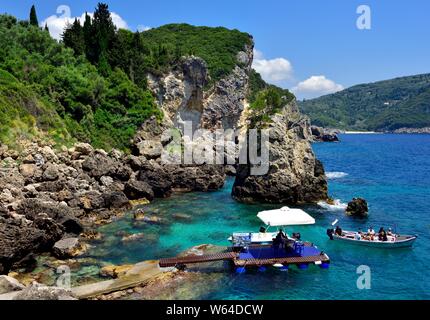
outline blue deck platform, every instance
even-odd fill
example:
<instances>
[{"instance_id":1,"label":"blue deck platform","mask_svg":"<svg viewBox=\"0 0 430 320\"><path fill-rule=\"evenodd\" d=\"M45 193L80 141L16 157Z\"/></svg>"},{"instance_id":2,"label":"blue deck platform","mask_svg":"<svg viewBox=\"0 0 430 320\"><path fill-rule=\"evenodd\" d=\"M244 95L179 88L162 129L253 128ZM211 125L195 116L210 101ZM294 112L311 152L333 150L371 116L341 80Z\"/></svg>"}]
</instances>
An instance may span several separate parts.
<instances>
[{"instance_id":1,"label":"blue deck platform","mask_svg":"<svg viewBox=\"0 0 430 320\"><path fill-rule=\"evenodd\" d=\"M286 250L282 248L277 249L270 246L260 246L256 247L251 247L245 252L240 252L238 258L238 259L242 260L253 259L266 259L277 258L300 257L305 257L316 256L320 255L321 251L317 248L313 246L304 246L295 250L292 249Z\"/></svg>"}]
</instances>

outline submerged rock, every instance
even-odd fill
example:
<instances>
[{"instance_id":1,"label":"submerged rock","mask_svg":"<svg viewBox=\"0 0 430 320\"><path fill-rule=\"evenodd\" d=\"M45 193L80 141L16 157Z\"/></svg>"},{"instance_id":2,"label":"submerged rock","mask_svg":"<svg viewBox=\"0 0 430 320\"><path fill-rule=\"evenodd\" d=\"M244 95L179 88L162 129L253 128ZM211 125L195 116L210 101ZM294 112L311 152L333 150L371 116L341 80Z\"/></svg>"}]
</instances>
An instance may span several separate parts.
<instances>
[{"instance_id":1,"label":"submerged rock","mask_svg":"<svg viewBox=\"0 0 430 320\"><path fill-rule=\"evenodd\" d=\"M129 264L125 265L118 265L120 266L115 265L111 265L103 267L100 271L100 275L104 277L118 278L126 274L129 270L133 268L133 265Z\"/></svg>"},{"instance_id":2,"label":"submerged rock","mask_svg":"<svg viewBox=\"0 0 430 320\"><path fill-rule=\"evenodd\" d=\"M364 218L368 216L368 205L366 200L362 198L353 198L348 204L346 209L346 213L349 215L357 217Z\"/></svg>"},{"instance_id":3,"label":"submerged rock","mask_svg":"<svg viewBox=\"0 0 430 320\"><path fill-rule=\"evenodd\" d=\"M143 233L134 233L136 234L132 234L124 235L121 240L121 241L126 242L136 241L144 238L145 236L145 234Z\"/></svg>"}]
</instances>

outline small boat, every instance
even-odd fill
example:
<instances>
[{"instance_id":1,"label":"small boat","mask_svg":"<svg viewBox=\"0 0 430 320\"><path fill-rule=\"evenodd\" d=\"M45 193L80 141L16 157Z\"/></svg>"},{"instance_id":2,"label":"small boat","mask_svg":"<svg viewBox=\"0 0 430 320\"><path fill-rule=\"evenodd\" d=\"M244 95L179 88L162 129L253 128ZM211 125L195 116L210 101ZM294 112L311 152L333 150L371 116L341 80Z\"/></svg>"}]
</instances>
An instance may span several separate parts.
<instances>
[{"instance_id":1,"label":"small boat","mask_svg":"<svg viewBox=\"0 0 430 320\"><path fill-rule=\"evenodd\" d=\"M228 241L233 242L240 239L244 239L251 244L271 244L278 232L268 232L270 227L301 225L306 225L315 224L315 219L302 210L301 209L291 208L285 206L279 209L262 211L257 214L257 217L262 220L266 227L260 228L260 232L235 232L228 239ZM294 240L298 238L293 236L294 237L288 237L289 240Z\"/></svg>"},{"instance_id":2,"label":"small boat","mask_svg":"<svg viewBox=\"0 0 430 320\"><path fill-rule=\"evenodd\" d=\"M327 234L331 240L336 240L341 241L356 245L368 246L369 247L390 249L395 248L400 248L411 247L416 239L417 239L417 235L387 235L387 241L379 240L377 234L372 241L368 238L360 237L362 238L357 237L357 232L352 231L342 230L342 235L336 235L333 229L328 229Z\"/></svg>"}]
</instances>

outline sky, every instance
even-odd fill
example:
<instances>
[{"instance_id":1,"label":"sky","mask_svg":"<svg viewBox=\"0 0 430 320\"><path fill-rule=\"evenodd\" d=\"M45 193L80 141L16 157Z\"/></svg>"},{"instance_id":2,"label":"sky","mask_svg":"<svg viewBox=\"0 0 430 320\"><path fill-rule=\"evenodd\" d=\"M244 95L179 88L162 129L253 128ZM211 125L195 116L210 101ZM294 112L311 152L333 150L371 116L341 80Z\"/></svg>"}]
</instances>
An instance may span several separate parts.
<instances>
[{"instance_id":1,"label":"sky","mask_svg":"<svg viewBox=\"0 0 430 320\"><path fill-rule=\"evenodd\" d=\"M106 0L112 13L113 20L118 27L142 31L169 23L187 23L195 25L222 26L247 32L253 35L255 46L253 68L260 72L266 81L291 90L300 99L307 99L338 91L356 84L372 82L397 77L430 72L430 0L326 0L267 0L263 1L245 0L226 0L210 1L198 0L168 1ZM27 19L31 5L35 4L39 21L43 25L47 22L52 36L58 38L66 21L81 16L85 12L93 12L98 0L18 0L16 1L0 1L0 13L9 13L21 19Z\"/></svg>"}]
</instances>

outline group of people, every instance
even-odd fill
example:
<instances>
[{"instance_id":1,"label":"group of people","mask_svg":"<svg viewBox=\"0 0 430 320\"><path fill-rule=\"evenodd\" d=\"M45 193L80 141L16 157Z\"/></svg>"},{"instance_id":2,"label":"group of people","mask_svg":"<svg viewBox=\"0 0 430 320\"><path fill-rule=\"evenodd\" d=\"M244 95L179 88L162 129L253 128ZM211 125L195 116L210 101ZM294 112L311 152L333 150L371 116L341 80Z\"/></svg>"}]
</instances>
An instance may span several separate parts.
<instances>
[{"instance_id":1,"label":"group of people","mask_svg":"<svg viewBox=\"0 0 430 320\"><path fill-rule=\"evenodd\" d=\"M384 228L385 227L381 227L377 233L375 231L371 226L367 231L368 232L363 232L360 228L355 234L355 239L358 240L364 240L375 241L373 240L377 239L380 241L388 241L388 236L392 236L394 235L390 227L386 232ZM343 236L342 230L338 225L335 230L335 234L339 236Z\"/></svg>"},{"instance_id":2,"label":"group of people","mask_svg":"<svg viewBox=\"0 0 430 320\"><path fill-rule=\"evenodd\" d=\"M385 231L384 227L380 227L379 231L376 233L374 229L371 226L367 231L367 233L362 232L360 228L354 237L358 240L368 240L372 241L376 239L376 238L380 241L388 241L388 236L393 236L393 234L391 228L388 228L388 231Z\"/></svg>"}]
</instances>

